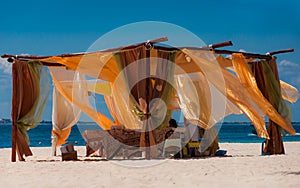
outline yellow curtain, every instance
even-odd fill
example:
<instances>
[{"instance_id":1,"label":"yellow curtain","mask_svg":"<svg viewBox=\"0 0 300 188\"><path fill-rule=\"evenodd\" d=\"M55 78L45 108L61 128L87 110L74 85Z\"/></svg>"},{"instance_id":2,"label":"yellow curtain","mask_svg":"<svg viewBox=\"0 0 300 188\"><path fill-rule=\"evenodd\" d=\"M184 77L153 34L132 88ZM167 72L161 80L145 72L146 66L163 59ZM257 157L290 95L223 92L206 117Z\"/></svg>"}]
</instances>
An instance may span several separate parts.
<instances>
[{"instance_id":1,"label":"yellow curtain","mask_svg":"<svg viewBox=\"0 0 300 188\"><path fill-rule=\"evenodd\" d=\"M121 122L119 117L118 116L116 109L117 108L112 96L104 96L105 102L107 106L108 110L109 108L110 113L113 118L115 122L113 123L116 125L121 125Z\"/></svg>"},{"instance_id":2,"label":"yellow curtain","mask_svg":"<svg viewBox=\"0 0 300 188\"><path fill-rule=\"evenodd\" d=\"M205 51L185 49L183 49L183 52L193 59L201 69L204 74L209 82L213 84L215 88L219 90L223 95L235 105L251 120L255 127L259 136L265 138L269 138L267 131L266 131L264 118L260 111L258 110L256 105L252 103L251 99L247 92L236 77L230 73L224 68L220 67L214 55L209 52Z\"/></svg>"},{"instance_id":3,"label":"yellow curtain","mask_svg":"<svg viewBox=\"0 0 300 188\"><path fill-rule=\"evenodd\" d=\"M196 82L194 77L193 81L189 75L179 75L175 77L176 92L179 98L179 104L180 108L183 113L184 117L190 122L196 125L198 125L206 129L211 118L211 95L209 85L207 81L204 77L202 73L199 73L199 77Z\"/></svg>"},{"instance_id":4,"label":"yellow curtain","mask_svg":"<svg viewBox=\"0 0 300 188\"><path fill-rule=\"evenodd\" d=\"M99 94L106 96L112 95L111 94L111 87L109 82L104 82L100 80L94 80L90 81L87 81L87 87L88 91Z\"/></svg>"},{"instance_id":5,"label":"yellow curtain","mask_svg":"<svg viewBox=\"0 0 300 188\"><path fill-rule=\"evenodd\" d=\"M225 110L223 117L229 114L233 113L237 114L243 112L254 124L259 136L264 137L268 137L264 124L264 118L258 103L254 103L250 95L245 87L240 82L235 75L226 70L232 68L232 61L220 56L216 58L213 53L201 50L184 49L176 54L175 62L185 73L194 73L202 76L208 81L209 87L211 85L219 92L218 95L223 97L221 108ZM91 77L109 81L111 86L106 88L96 86L94 91L107 94L111 88L116 93L112 96L114 104L118 104L118 108L115 111L117 121L125 124L129 128L140 128L141 124L133 112L137 112L134 104L127 105L128 96L132 98L125 83L122 83L122 75L116 84L115 80L121 71L118 66L112 52L95 52L82 55L59 57L57 56L41 59L46 62L53 63L57 62L63 64L69 69L78 71ZM209 98L206 93L202 100L198 101L198 108L201 104L203 111L198 113L194 118L202 121L205 126L209 125L209 127L219 120L221 116L216 117L209 108L215 105L209 106ZM282 94L285 99L291 102L295 102L298 97L298 92L295 88L281 81ZM205 82L198 80L195 85L196 89L196 93L200 96L204 95L203 90L206 87ZM105 125L104 127L109 127L108 122L113 123L105 118L106 120L100 124ZM151 56L157 56L157 50L151 50ZM182 72L175 68L174 74L179 76ZM97 120L99 114L93 115L89 114ZM88 88L93 87L96 85L89 85ZM197 111L196 107L191 109ZM179 102L183 104L183 99Z\"/></svg>"},{"instance_id":6,"label":"yellow curtain","mask_svg":"<svg viewBox=\"0 0 300 188\"><path fill-rule=\"evenodd\" d=\"M295 131L292 126L290 122L286 121L268 101L263 95L257 86L256 80L248 66L246 61L242 54L233 54L232 57L232 61L238 77L243 86L249 94L254 103L260 108L264 114L268 116L271 120L275 122L290 133L291 134L295 134Z\"/></svg>"},{"instance_id":7,"label":"yellow curtain","mask_svg":"<svg viewBox=\"0 0 300 188\"><path fill-rule=\"evenodd\" d=\"M282 98L285 100L289 102L294 103L298 100L299 94L298 90L297 89L291 85L281 80L280 79L280 83ZM223 57L224 56L219 55L216 57L221 67L225 68L235 73L235 70L232 63L232 59ZM250 62L254 60L253 58L248 58L244 61Z\"/></svg>"}]
</instances>

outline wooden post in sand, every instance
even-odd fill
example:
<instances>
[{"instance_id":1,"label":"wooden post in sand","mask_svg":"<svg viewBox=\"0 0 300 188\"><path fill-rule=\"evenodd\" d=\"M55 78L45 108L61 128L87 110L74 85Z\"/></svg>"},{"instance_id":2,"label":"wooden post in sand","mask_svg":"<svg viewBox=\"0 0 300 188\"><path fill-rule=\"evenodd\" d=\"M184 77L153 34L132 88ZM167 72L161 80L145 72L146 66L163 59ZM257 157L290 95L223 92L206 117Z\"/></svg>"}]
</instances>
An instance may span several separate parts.
<instances>
[{"instance_id":1,"label":"wooden post in sand","mask_svg":"<svg viewBox=\"0 0 300 188\"><path fill-rule=\"evenodd\" d=\"M146 101L147 105L146 110L146 131L145 135L146 141L146 159L150 160L151 154L150 145L151 147L150 138L150 132L152 128L149 126L148 121L150 117L149 113L150 95L150 91L149 87L151 86L150 80L149 79L151 78L146 78ZM146 49L146 65L147 69L146 71L146 75L150 75L150 49ZM152 44L150 43L149 43L150 45Z\"/></svg>"},{"instance_id":2,"label":"wooden post in sand","mask_svg":"<svg viewBox=\"0 0 300 188\"><path fill-rule=\"evenodd\" d=\"M11 162L16 162L16 147L17 133L16 116L16 112L17 108L16 107L17 103L16 99L17 93L17 74L15 68L15 64L13 64L12 67L12 77L13 81L12 88L12 107L11 111L12 123L12 149Z\"/></svg>"}]
</instances>

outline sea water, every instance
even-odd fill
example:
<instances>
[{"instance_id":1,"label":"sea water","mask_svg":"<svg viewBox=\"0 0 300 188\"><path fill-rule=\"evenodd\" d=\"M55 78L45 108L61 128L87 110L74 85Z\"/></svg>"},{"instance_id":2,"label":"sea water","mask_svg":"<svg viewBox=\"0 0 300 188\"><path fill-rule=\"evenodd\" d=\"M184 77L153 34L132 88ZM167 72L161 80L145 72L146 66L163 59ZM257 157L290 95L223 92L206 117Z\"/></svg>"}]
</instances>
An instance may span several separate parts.
<instances>
[{"instance_id":1,"label":"sea water","mask_svg":"<svg viewBox=\"0 0 300 188\"><path fill-rule=\"evenodd\" d=\"M219 131L219 142L244 143L260 143L264 141L264 139L260 138L252 132L253 128L249 123L237 123L233 122L231 123L223 123L222 125L218 125ZM30 147L51 147L51 136L52 124L41 124L35 128L28 131L29 136L30 140ZM100 129L99 126L93 123L82 123L72 127L72 130L67 142L71 142L79 146L84 146L85 143L80 133L87 129ZM11 148L11 136L12 124L0 124L0 148ZM300 123L293 123L293 126L297 132L295 136L292 136L288 134L282 137L284 142L295 141L300 141Z\"/></svg>"}]
</instances>

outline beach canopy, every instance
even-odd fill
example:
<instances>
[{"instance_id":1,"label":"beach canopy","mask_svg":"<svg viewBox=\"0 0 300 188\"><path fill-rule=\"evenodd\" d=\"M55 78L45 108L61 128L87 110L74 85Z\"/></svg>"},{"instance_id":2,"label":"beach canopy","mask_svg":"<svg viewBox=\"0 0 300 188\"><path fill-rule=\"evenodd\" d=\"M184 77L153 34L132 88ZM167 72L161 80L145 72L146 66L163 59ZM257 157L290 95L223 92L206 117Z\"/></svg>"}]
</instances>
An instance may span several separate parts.
<instances>
[{"instance_id":1,"label":"beach canopy","mask_svg":"<svg viewBox=\"0 0 300 188\"><path fill-rule=\"evenodd\" d=\"M79 120L81 111L87 115L103 129L107 130L114 126L122 126L128 129L140 129L146 132L167 126L173 110L181 110L184 116L188 121L205 129L210 129L223 118L231 114L244 114L253 124L259 137L271 139L282 135L278 126L292 135L296 133L291 123L291 113L288 103L295 103L298 98L298 92L296 88L283 81L279 80L275 57L272 54L257 56L242 52L231 53L229 58L218 54L222 52L210 47L197 48L187 47L167 47L154 44L161 41L147 41L147 42L131 46L88 53L68 54L53 56L17 56L3 55L13 62L13 98L12 117L13 123L24 136L17 131L15 136L18 149L21 155L31 155L24 145L24 138L28 140L26 131L36 126L41 120L49 94L50 88L48 75L45 68L48 67L54 85L53 96L53 135L56 144L63 144L69 136L71 128ZM93 93L103 95L111 116L110 118L103 114L91 102L90 98ZM267 130L265 124L266 115L277 129ZM150 133L148 146L154 144ZM145 142L141 142L141 146L146 146Z\"/></svg>"}]
</instances>

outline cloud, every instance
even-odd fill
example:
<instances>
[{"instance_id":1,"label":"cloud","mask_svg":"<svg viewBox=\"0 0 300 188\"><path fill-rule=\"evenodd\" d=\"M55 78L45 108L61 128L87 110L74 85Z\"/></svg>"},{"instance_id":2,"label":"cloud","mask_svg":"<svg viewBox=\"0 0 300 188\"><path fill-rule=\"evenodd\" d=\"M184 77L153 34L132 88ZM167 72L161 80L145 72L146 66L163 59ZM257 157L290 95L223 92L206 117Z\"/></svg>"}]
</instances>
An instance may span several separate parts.
<instances>
[{"instance_id":1,"label":"cloud","mask_svg":"<svg viewBox=\"0 0 300 188\"><path fill-rule=\"evenodd\" d=\"M299 65L296 63L286 60L283 60L278 63L278 69L280 73L280 74L289 76L290 77L298 77L298 74L300 70L300 65Z\"/></svg>"},{"instance_id":2,"label":"cloud","mask_svg":"<svg viewBox=\"0 0 300 188\"><path fill-rule=\"evenodd\" d=\"M277 64L278 66L278 70L280 79L292 85L298 89L300 88L300 78L299 74L300 70L300 65L296 63L292 62L288 60L281 60L279 63L279 60Z\"/></svg>"},{"instance_id":3,"label":"cloud","mask_svg":"<svg viewBox=\"0 0 300 188\"><path fill-rule=\"evenodd\" d=\"M281 62L280 60L279 66L288 67L300 67L299 65L290 61L286 60L282 60Z\"/></svg>"},{"instance_id":4,"label":"cloud","mask_svg":"<svg viewBox=\"0 0 300 188\"><path fill-rule=\"evenodd\" d=\"M6 61L8 60L5 58L1 58L0 56L0 73L3 72L7 74L12 74L12 64ZM22 55L30 55L28 54L19 54Z\"/></svg>"},{"instance_id":5,"label":"cloud","mask_svg":"<svg viewBox=\"0 0 300 188\"><path fill-rule=\"evenodd\" d=\"M7 60L3 58L0 58L0 72L3 72L7 74L11 74L12 70L12 64L7 62Z\"/></svg>"},{"instance_id":6,"label":"cloud","mask_svg":"<svg viewBox=\"0 0 300 188\"><path fill-rule=\"evenodd\" d=\"M293 84L298 85L300 85L300 76L296 77L292 79Z\"/></svg>"}]
</instances>

